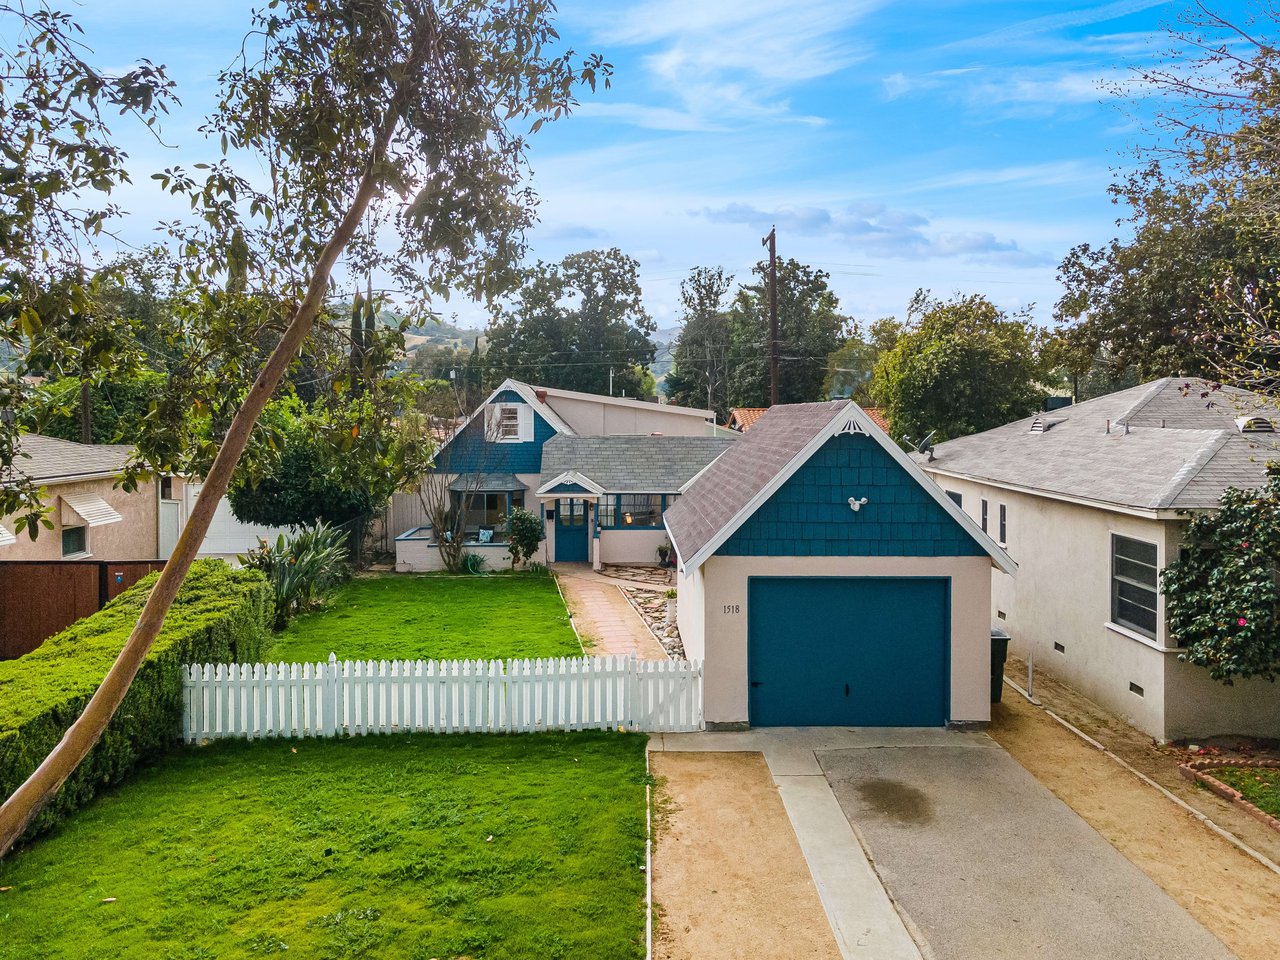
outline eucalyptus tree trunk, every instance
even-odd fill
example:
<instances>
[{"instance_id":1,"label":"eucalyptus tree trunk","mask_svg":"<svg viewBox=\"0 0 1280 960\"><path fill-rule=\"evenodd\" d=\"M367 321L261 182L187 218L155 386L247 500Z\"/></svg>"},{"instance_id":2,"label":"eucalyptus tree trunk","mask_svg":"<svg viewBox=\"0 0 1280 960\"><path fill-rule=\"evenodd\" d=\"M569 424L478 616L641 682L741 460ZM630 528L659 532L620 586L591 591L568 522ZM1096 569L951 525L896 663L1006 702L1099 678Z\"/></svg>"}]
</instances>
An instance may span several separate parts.
<instances>
[{"instance_id":1,"label":"eucalyptus tree trunk","mask_svg":"<svg viewBox=\"0 0 1280 960\"><path fill-rule=\"evenodd\" d=\"M288 325L235 416L210 469L178 543L151 592L133 631L92 698L55 748L23 784L0 807L0 858L7 853L102 737L162 627L165 618L208 531L213 515L227 488L255 424L303 344L323 306L333 267L358 230L363 215L379 190L378 161L391 143L407 91L403 85L394 97L371 153L370 163L343 218L320 253L310 275L303 299L293 310ZM419 64L409 64L405 77L413 77Z\"/></svg>"}]
</instances>

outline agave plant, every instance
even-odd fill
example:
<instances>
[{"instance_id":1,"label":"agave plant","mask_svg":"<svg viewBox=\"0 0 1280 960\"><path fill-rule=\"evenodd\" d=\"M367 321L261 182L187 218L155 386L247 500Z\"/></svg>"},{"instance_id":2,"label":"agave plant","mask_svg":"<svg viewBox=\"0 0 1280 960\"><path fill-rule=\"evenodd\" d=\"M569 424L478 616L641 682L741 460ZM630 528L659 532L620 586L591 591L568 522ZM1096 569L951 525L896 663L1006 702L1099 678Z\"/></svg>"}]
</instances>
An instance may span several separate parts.
<instances>
[{"instance_id":1,"label":"agave plant","mask_svg":"<svg viewBox=\"0 0 1280 960\"><path fill-rule=\"evenodd\" d=\"M272 585L275 605L275 629L282 629L293 615L317 606L337 584L348 577L350 573L345 545L346 534L325 523L320 523L312 527L304 527L291 536L279 535L273 543L260 538L258 549L238 558L243 565L263 571Z\"/></svg>"}]
</instances>

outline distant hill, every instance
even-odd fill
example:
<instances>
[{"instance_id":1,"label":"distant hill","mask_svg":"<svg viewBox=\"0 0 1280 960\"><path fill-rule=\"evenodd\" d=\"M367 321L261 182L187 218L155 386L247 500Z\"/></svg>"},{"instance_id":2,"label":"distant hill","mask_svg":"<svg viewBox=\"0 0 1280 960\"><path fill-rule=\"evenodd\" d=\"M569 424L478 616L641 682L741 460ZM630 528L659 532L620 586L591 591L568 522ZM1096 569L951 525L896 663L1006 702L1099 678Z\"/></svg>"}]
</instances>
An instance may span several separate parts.
<instances>
[{"instance_id":1,"label":"distant hill","mask_svg":"<svg viewBox=\"0 0 1280 960\"><path fill-rule=\"evenodd\" d=\"M656 330L651 338L655 344L655 359L648 367L660 384L673 367L673 354L674 344L682 329L679 326Z\"/></svg>"}]
</instances>

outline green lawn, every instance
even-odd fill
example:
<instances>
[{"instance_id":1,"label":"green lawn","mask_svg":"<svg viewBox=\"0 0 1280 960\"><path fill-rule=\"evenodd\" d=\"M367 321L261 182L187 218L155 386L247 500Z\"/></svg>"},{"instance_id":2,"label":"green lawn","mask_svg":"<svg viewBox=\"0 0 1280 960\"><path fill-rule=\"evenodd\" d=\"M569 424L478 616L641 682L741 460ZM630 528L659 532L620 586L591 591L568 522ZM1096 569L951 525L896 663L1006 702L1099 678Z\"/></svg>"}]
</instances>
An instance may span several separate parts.
<instances>
[{"instance_id":1,"label":"green lawn","mask_svg":"<svg viewBox=\"0 0 1280 960\"><path fill-rule=\"evenodd\" d=\"M230 742L180 751L95 801L59 831L1 863L0 960L108 957L185 960L289 955L298 958L602 958L643 957L645 777L643 736L581 733L514 736L395 736L329 741Z\"/></svg>"},{"instance_id":2,"label":"green lawn","mask_svg":"<svg viewBox=\"0 0 1280 960\"><path fill-rule=\"evenodd\" d=\"M1271 816L1280 818L1280 769L1257 767L1233 767L1208 770L1210 775L1237 790L1251 803Z\"/></svg>"},{"instance_id":3,"label":"green lawn","mask_svg":"<svg viewBox=\"0 0 1280 960\"><path fill-rule=\"evenodd\" d=\"M480 577L413 576L400 574L356 578L340 588L325 609L299 617L278 636L269 656L274 660L305 662L327 660L331 651L343 659L493 659L574 656L583 655L552 577L521 574Z\"/></svg>"}]
</instances>

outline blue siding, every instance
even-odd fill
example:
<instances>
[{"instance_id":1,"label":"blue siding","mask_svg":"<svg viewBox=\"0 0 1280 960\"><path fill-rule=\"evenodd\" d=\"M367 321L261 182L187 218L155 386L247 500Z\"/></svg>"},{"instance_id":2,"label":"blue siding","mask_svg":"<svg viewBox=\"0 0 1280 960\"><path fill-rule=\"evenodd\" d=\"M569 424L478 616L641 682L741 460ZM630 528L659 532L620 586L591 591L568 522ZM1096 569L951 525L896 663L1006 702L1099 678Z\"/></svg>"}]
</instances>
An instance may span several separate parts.
<instances>
[{"instance_id":1,"label":"blue siding","mask_svg":"<svg viewBox=\"0 0 1280 960\"><path fill-rule=\"evenodd\" d=\"M451 473L506 473L523 474L540 473L542 468L542 445L557 434L556 429L534 410L534 441L519 443L490 443L484 437L484 414L480 414L440 452L437 458L437 469ZM510 403L524 403L520 396L512 391L504 391L493 402Z\"/></svg>"},{"instance_id":2,"label":"blue siding","mask_svg":"<svg viewBox=\"0 0 1280 960\"><path fill-rule=\"evenodd\" d=\"M974 556L986 553L966 530L872 439L863 435L843 434L833 437L730 537L716 554L738 556ZM849 497L867 497L868 501L856 514L848 504Z\"/></svg>"}]
</instances>

